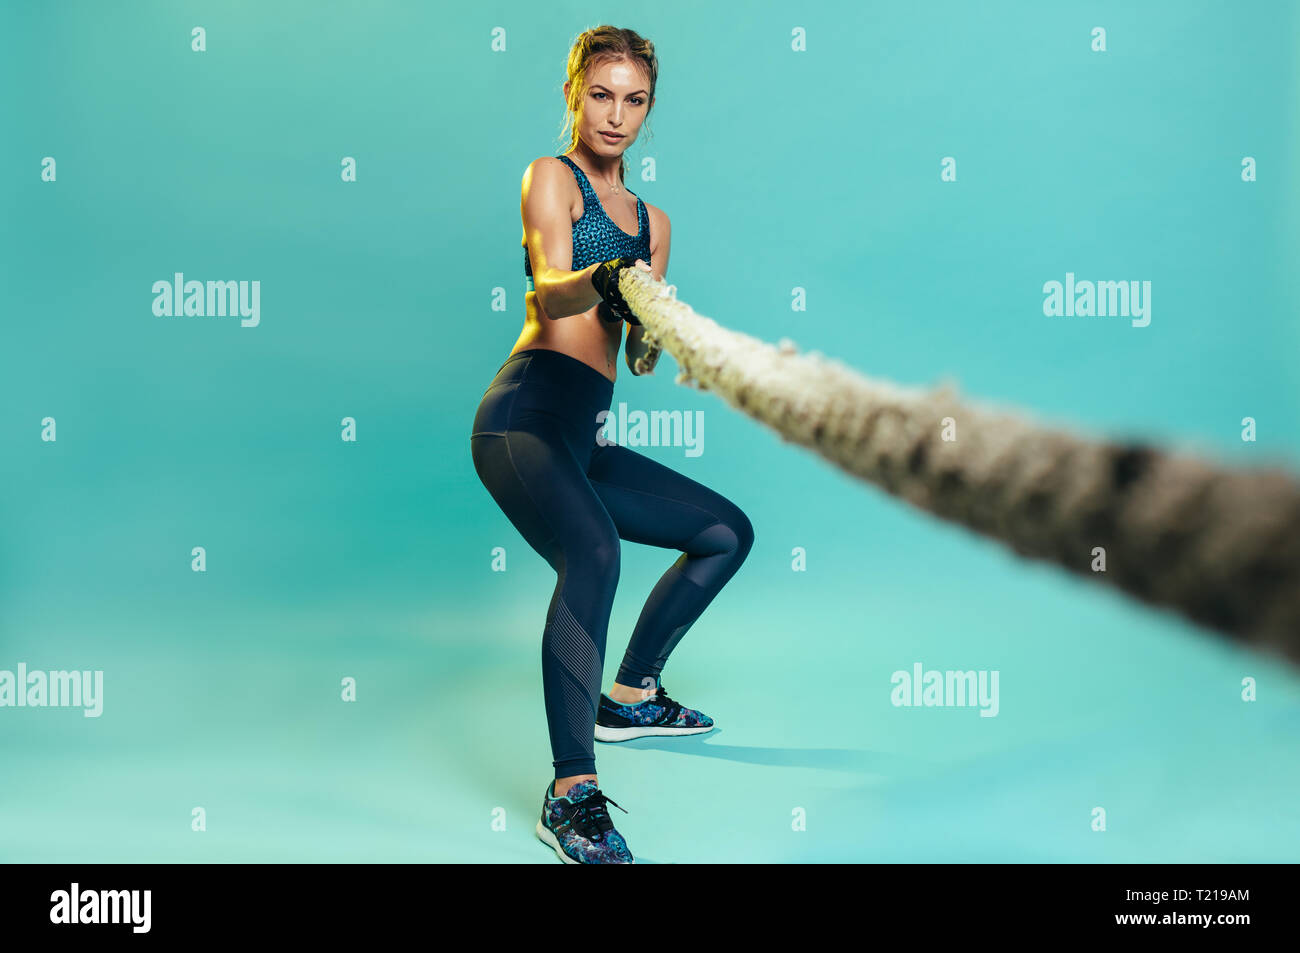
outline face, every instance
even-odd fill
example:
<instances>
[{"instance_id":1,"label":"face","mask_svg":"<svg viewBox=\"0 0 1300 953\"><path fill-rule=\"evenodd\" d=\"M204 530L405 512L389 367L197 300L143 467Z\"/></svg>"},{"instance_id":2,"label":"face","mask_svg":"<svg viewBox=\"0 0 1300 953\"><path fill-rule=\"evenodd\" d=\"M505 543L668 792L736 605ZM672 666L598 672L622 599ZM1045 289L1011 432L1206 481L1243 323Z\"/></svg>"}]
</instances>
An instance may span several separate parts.
<instances>
[{"instance_id":1,"label":"face","mask_svg":"<svg viewBox=\"0 0 1300 953\"><path fill-rule=\"evenodd\" d=\"M575 119L581 139L596 153L613 156L622 154L636 138L650 107L647 77L638 65L623 60L603 63L588 72L586 90ZM567 98L571 85L566 83L564 89Z\"/></svg>"}]
</instances>

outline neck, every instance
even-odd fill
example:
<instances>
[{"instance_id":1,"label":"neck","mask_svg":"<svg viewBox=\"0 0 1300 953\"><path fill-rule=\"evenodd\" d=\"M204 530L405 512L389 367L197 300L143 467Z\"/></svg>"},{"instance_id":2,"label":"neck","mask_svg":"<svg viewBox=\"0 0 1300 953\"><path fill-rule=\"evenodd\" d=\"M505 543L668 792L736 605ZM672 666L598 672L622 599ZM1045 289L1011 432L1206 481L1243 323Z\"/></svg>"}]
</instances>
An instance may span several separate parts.
<instances>
[{"instance_id":1,"label":"neck","mask_svg":"<svg viewBox=\"0 0 1300 953\"><path fill-rule=\"evenodd\" d=\"M621 187L619 172L622 161L622 154L610 156L594 152L580 137L570 154L589 171L588 178L595 177L601 185L608 186L612 185Z\"/></svg>"}]
</instances>

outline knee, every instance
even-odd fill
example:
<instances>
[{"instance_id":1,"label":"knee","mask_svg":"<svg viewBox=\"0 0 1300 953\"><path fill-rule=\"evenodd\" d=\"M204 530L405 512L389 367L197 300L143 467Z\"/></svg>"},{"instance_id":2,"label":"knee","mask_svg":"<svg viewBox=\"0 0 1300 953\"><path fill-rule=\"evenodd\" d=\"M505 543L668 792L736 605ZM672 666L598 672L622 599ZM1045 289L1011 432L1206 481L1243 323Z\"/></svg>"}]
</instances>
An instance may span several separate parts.
<instances>
[{"instance_id":1,"label":"knee","mask_svg":"<svg viewBox=\"0 0 1300 953\"><path fill-rule=\"evenodd\" d=\"M736 567L745 560L754 543L754 532L751 522L743 511L728 502L718 515L718 520L698 534L683 547L683 551L693 556L716 557Z\"/></svg>"},{"instance_id":2,"label":"knee","mask_svg":"<svg viewBox=\"0 0 1300 953\"><path fill-rule=\"evenodd\" d=\"M601 535L592 539L569 555L568 563L570 567L577 566L586 574L616 582L620 574L621 562L621 540L615 533Z\"/></svg>"},{"instance_id":3,"label":"knee","mask_svg":"<svg viewBox=\"0 0 1300 953\"><path fill-rule=\"evenodd\" d=\"M754 544L754 530L751 522L745 513L737 508L729 525L737 540L736 546L737 562L743 561L748 555Z\"/></svg>"}]
</instances>

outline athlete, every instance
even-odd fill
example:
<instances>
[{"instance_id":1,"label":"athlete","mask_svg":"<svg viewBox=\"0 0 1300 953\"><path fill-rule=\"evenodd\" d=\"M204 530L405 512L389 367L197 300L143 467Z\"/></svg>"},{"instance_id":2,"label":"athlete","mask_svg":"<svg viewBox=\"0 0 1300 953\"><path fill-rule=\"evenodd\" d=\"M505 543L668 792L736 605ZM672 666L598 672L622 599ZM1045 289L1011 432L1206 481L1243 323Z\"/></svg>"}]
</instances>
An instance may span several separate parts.
<instances>
[{"instance_id":1,"label":"athlete","mask_svg":"<svg viewBox=\"0 0 1300 953\"><path fill-rule=\"evenodd\" d=\"M641 326L617 290L622 268L639 267L662 280L669 258L670 218L625 187L623 157L653 106L658 67L653 44L631 31L604 26L582 33L570 51L564 94L574 123L568 151L532 161L523 177L521 205L526 282L524 328L483 395L473 423L471 450L476 473L517 530L558 574L542 634L542 677L555 777L545 792L536 834L566 863L633 863L633 855L608 814L607 803L623 808L599 790L593 741L615 742L648 735L691 735L712 730L713 719L670 698L659 680L669 654L747 557L755 539L749 519L734 503L708 488L631 449L599 441L599 414L610 406L624 323L629 326L624 355L632 374L652 373L660 352L644 342ZM608 695L601 691L608 621L619 576L621 539L681 551L649 594Z\"/></svg>"}]
</instances>

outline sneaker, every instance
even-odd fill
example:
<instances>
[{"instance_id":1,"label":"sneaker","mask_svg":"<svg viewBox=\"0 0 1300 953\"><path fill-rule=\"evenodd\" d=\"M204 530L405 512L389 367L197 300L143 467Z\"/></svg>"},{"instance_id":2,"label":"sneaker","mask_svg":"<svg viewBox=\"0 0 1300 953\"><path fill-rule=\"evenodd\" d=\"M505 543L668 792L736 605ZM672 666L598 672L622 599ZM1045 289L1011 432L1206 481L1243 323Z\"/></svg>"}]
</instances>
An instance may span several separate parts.
<instances>
[{"instance_id":1,"label":"sneaker","mask_svg":"<svg viewBox=\"0 0 1300 953\"><path fill-rule=\"evenodd\" d=\"M618 742L646 736L665 735L690 735L710 731L714 726L713 719L696 710L685 707L670 698L661 685L655 695L633 704L621 704L602 693L595 726L595 740L605 742Z\"/></svg>"},{"instance_id":2,"label":"sneaker","mask_svg":"<svg viewBox=\"0 0 1300 953\"><path fill-rule=\"evenodd\" d=\"M595 780L580 781L570 788L566 796L552 797L554 782L547 788L541 817L536 827L537 837L553 848L562 861L569 864L588 863L635 863L624 839L615 828L605 806L608 802L624 810L600 791Z\"/></svg>"}]
</instances>

